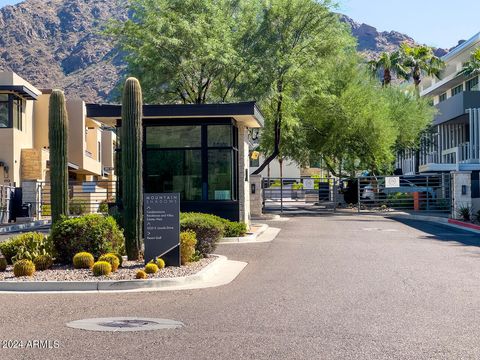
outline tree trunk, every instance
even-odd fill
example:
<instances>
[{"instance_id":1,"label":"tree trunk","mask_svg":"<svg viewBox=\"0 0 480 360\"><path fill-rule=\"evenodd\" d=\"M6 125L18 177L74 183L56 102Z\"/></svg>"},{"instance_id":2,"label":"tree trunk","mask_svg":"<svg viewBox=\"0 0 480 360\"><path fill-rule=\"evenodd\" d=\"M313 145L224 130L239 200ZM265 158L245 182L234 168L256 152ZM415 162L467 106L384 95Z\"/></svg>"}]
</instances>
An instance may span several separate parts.
<instances>
[{"instance_id":1,"label":"tree trunk","mask_svg":"<svg viewBox=\"0 0 480 360\"><path fill-rule=\"evenodd\" d=\"M384 71L383 86L388 86L391 82L392 79L391 72L389 69L385 69Z\"/></svg>"}]
</instances>

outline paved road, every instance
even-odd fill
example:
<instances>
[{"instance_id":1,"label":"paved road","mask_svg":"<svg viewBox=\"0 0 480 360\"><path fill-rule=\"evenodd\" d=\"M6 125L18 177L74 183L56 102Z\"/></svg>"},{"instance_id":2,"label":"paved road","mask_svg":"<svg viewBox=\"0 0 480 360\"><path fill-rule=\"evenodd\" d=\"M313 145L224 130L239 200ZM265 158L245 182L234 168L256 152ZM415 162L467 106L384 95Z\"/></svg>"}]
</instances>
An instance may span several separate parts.
<instances>
[{"instance_id":1,"label":"paved road","mask_svg":"<svg viewBox=\"0 0 480 360\"><path fill-rule=\"evenodd\" d=\"M355 216L297 217L287 222L273 223L284 229L273 243L220 246L218 253L250 263L234 282L224 287L192 291L114 294L0 295L1 312L0 339L41 339L60 340L61 347L56 350L0 350L0 359L165 359L470 359L480 359L480 250L479 236L440 225L411 222L405 224L382 217ZM76 319L122 315L168 318L182 321L187 325L184 329L146 333L97 333L66 328L65 323Z\"/></svg>"}]
</instances>

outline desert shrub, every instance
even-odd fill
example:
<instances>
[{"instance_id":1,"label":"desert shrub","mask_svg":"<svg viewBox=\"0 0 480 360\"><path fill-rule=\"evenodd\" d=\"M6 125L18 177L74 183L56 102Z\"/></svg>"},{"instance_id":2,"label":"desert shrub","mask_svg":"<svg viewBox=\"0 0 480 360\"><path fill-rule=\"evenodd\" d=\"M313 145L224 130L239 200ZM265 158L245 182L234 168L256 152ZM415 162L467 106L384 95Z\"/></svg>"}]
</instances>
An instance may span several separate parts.
<instances>
[{"instance_id":1,"label":"desert shrub","mask_svg":"<svg viewBox=\"0 0 480 360\"><path fill-rule=\"evenodd\" d=\"M35 270L35 266L33 262L30 260L25 259L15 262L13 270L15 277L30 276L34 274Z\"/></svg>"},{"instance_id":2,"label":"desert shrub","mask_svg":"<svg viewBox=\"0 0 480 360\"><path fill-rule=\"evenodd\" d=\"M106 254L99 257L98 261L104 261L108 262L111 266L112 268L112 272L116 272L117 271L120 264L120 262L118 258L115 254L109 253L111 254Z\"/></svg>"},{"instance_id":3,"label":"desert shrub","mask_svg":"<svg viewBox=\"0 0 480 360\"><path fill-rule=\"evenodd\" d=\"M243 236L245 235L247 231L247 227L245 223L241 222L234 222L226 220L224 221L225 229L225 236L228 237L238 237Z\"/></svg>"},{"instance_id":4,"label":"desert shrub","mask_svg":"<svg viewBox=\"0 0 480 360\"><path fill-rule=\"evenodd\" d=\"M89 252L97 258L106 253L123 253L124 247L124 237L122 232L115 221L112 217L98 214L90 214L75 218L64 219L54 224L52 228L51 235L57 254L58 261L69 264L74 254L84 251Z\"/></svg>"},{"instance_id":5,"label":"desert shrub","mask_svg":"<svg viewBox=\"0 0 480 360\"><path fill-rule=\"evenodd\" d=\"M457 216L461 219L466 222L470 222L472 218L472 209L470 206L466 205L462 206L460 206L457 210Z\"/></svg>"},{"instance_id":6,"label":"desert shrub","mask_svg":"<svg viewBox=\"0 0 480 360\"><path fill-rule=\"evenodd\" d=\"M87 252L80 252L76 254L75 254L73 258L73 264L75 269L91 269L93 266L95 261L93 255Z\"/></svg>"},{"instance_id":7,"label":"desert shrub","mask_svg":"<svg viewBox=\"0 0 480 360\"><path fill-rule=\"evenodd\" d=\"M156 260L156 264L159 269L161 269L165 268L165 261L161 258L157 258Z\"/></svg>"},{"instance_id":8,"label":"desert shrub","mask_svg":"<svg viewBox=\"0 0 480 360\"><path fill-rule=\"evenodd\" d=\"M4 272L6 270L8 263L7 265L7 261L5 257L0 256L0 272Z\"/></svg>"},{"instance_id":9,"label":"desert shrub","mask_svg":"<svg viewBox=\"0 0 480 360\"><path fill-rule=\"evenodd\" d=\"M195 252L195 246L197 243L196 233L191 230L186 230L188 231L181 232L180 235L181 262L182 266L183 265L191 261L193 256Z\"/></svg>"},{"instance_id":10,"label":"desert shrub","mask_svg":"<svg viewBox=\"0 0 480 360\"><path fill-rule=\"evenodd\" d=\"M137 271L136 275L136 279L144 279L148 277L147 273L145 271L141 270L140 270L138 271Z\"/></svg>"},{"instance_id":11,"label":"desert shrub","mask_svg":"<svg viewBox=\"0 0 480 360\"><path fill-rule=\"evenodd\" d=\"M98 210L98 212L104 214L108 214L109 210L108 203L106 201L102 201L99 205Z\"/></svg>"},{"instance_id":12,"label":"desert shrub","mask_svg":"<svg viewBox=\"0 0 480 360\"><path fill-rule=\"evenodd\" d=\"M191 262L196 262L202 259L203 257L201 253L197 250L195 250L195 251L191 258Z\"/></svg>"},{"instance_id":13,"label":"desert shrub","mask_svg":"<svg viewBox=\"0 0 480 360\"><path fill-rule=\"evenodd\" d=\"M72 215L82 215L87 213L88 205L86 201L79 199L72 199L69 204L69 213Z\"/></svg>"},{"instance_id":14,"label":"desert shrub","mask_svg":"<svg viewBox=\"0 0 480 360\"><path fill-rule=\"evenodd\" d=\"M23 234L17 235L0 244L0 251L4 256L8 263L12 264L13 262L24 259L31 260L40 255L49 255L53 257L54 253L54 249L52 239L38 232L29 232Z\"/></svg>"},{"instance_id":15,"label":"desert shrub","mask_svg":"<svg viewBox=\"0 0 480 360\"><path fill-rule=\"evenodd\" d=\"M46 254L48 255L40 255L34 258L33 262L37 271L43 271L49 269L53 264L53 259L50 255Z\"/></svg>"},{"instance_id":16,"label":"desert shrub","mask_svg":"<svg viewBox=\"0 0 480 360\"><path fill-rule=\"evenodd\" d=\"M92 270L93 273L95 277L102 276L107 276L111 273L112 269L111 264L105 261L99 261L95 263L94 264Z\"/></svg>"},{"instance_id":17,"label":"desert shrub","mask_svg":"<svg viewBox=\"0 0 480 360\"><path fill-rule=\"evenodd\" d=\"M153 263L148 263L145 267L145 273L149 274L153 274L157 272L158 272L159 269L157 265Z\"/></svg>"},{"instance_id":18,"label":"desert shrub","mask_svg":"<svg viewBox=\"0 0 480 360\"><path fill-rule=\"evenodd\" d=\"M123 265L123 258L121 254L119 253L113 253L116 257L117 255L117 257L119 261L119 267L122 267Z\"/></svg>"},{"instance_id":19,"label":"desert shrub","mask_svg":"<svg viewBox=\"0 0 480 360\"><path fill-rule=\"evenodd\" d=\"M202 213L182 213L180 221L181 231L192 230L196 235L197 241L196 248L204 257L215 250L218 240L224 236L225 226L216 216Z\"/></svg>"}]
</instances>

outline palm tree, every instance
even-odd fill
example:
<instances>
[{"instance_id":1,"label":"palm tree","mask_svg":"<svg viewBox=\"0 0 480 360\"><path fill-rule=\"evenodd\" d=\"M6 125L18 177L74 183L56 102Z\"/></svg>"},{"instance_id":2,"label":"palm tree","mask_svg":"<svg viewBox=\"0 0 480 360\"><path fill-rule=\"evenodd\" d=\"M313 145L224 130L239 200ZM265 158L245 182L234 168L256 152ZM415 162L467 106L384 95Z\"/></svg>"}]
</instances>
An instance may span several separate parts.
<instances>
[{"instance_id":1,"label":"palm tree","mask_svg":"<svg viewBox=\"0 0 480 360\"><path fill-rule=\"evenodd\" d=\"M403 58L403 66L410 68L410 75L413 79L417 91L424 75L438 77L445 66L444 62L434 54L433 49L425 45L415 46L411 46L405 43L403 43L400 50Z\"/></svg>"},{"instance_id":2,"label":"palm tree","mask_svg":"<svg viewBox=\"0 0 480 360\"><path fill-rule=\"evenodd\" d=\"M476 50L471 53L469 61L465 62L462 69L458 74L459 75L463 75L466 77L474 76L480 74L480 48L477 48Z\"/></svg>"},{"instance_id":3,"label":"palm tree","mask_svg":"<svg viewBox=\"0 0 480 360\"><path fill-rule=\"evenodd\" d=\"M407 78L408 74L408 71L403 64L403 59L402 54L398 51L396 51L391 53L383 52L378 59L369 61L368 66L376 77L379 70L383 72L382 85L386 86L390 84L392 80L392 75L395 74L400 78Z\"/></svg>"}]
</instances>

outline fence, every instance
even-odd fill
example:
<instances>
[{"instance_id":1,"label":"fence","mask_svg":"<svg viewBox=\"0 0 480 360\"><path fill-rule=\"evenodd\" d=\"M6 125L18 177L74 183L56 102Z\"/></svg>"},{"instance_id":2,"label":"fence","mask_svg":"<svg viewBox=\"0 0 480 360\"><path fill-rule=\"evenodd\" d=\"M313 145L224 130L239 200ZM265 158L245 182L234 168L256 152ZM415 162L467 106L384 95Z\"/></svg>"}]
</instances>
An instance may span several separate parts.
<instances>
[{"instance_id":1,"label":"fence","mask_svg":"<svg viewBox=\"0 0 480 360\"><path fill-rule=\"evenodd\" d=\"M0 224L4 224L9 222L11 216L11 210L14 192L15 192L15 188L11 186L5 185L0 185Z\"/></svg>"},{"instance_id":2,"label":"fence","mask_svg":"<svg viewBox=\"0 0 480 360\"><path fill-rule=\"evenodd\" d=\"M116 199L116 181L97 181L69 181L69 209L70 215L79 215L93 213L107 213L110 205L115 203ZM49 218L51 215L51 198L50 191L51 187L49 182L36 182L35 193L30 201L23 201L27 204L30 204L30 216L37 218Z\"/></svg>"},{"instance_id":3,"label":"fence","mask_svg":"<svg viewBox=\"0 0 480 360\"><path fill-rule=\"evenodd\" d=\"M358 211L367 210L371 210L380 211L384 210L417 211L449 213L451 210L451 199L450 174L447 173L443 174L400 176L358 177Z\"/></svg>"},{"instance_id":4,"label":"fence","mask_svg":"<svg viewBox=\"0 0 480 360\"><path fill-rule=\"evenodd\" d=\"M335 179L327 178L303 177L301 178L264 178L262 183L263 195L263 203L264 211L277 211L281 212L288 211L299 211L303 210L314 211L335 211L336 205L336 197L338 188L338 184Z\"/></svg>"}]
</instances>

